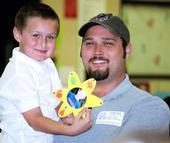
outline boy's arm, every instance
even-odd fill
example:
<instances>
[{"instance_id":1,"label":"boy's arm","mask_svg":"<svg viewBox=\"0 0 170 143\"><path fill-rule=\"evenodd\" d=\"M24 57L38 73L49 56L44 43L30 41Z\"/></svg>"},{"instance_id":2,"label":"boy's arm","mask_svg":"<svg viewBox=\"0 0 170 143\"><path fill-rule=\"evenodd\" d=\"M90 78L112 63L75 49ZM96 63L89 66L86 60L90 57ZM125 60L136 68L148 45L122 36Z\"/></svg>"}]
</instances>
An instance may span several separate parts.
<instances>
[{"instance_id":1,"label":"boy's arm","mask_svg":"<svg viewBox=\"0 0 170 143\"><path fill-rule=\"evenodd\" d=\"M72 136L77 135L81 133L86 131L91 128L92 124L91 111L87 109L83 109L74 119L72 124L70 125L69 125L62 123L58 122L43 116L41 111L39 107L35 108L34 108L28 111L23 113L23 115L26 120L31 127L36 130L52 134L58 134ZM85 114L87 115L85 117L81 117Z\"/></svg>"}]
</instances>

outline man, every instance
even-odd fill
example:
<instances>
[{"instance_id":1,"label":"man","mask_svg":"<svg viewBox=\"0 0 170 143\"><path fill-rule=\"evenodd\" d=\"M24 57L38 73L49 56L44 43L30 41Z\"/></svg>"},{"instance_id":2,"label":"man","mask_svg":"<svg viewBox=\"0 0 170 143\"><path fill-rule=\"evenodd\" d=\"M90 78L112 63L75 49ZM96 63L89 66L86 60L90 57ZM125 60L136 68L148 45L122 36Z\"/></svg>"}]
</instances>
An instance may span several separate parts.
<instances>
[{"instance_id":1,"label":"man","mask_svg":"<svg viewBox=\"0 0 170 143\"><path fill-rule=\"evenodd\" d=\"M80 56L81 55L83 63L89 77L93 77L97 80L97 84L93 94L102 98L104 102L104 105L98 108L93 108L92 111L94 121L93 126L90 130L75 137L56 136L56 142L59 143L91 143L89 142L98 143L104 143L121 136L130 135L134 133L137 134L157 135L164 136L168 137L170 120L170 112L167 105L164 101L157 97L152 96L148 93L136 87L130 82L128 74L126 72L126 60L131 52L130 34L128 28L120 18L111 14L100 14L90 19L86 24L81 27L79 31L79 35L83 38Z\"/></svg>"}]
</instances>

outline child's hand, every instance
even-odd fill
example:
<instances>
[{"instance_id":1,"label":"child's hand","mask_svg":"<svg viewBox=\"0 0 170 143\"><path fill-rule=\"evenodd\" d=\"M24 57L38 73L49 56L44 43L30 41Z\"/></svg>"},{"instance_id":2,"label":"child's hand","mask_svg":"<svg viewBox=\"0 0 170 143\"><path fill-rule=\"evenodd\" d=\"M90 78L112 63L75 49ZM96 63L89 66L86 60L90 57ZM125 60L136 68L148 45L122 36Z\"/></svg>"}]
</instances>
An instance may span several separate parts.
<instances>
[{"instance_id":1,"label":"child's hand","mask_svg":"<svg viewBox=\"0 0 170 143\"><path fill-rule=\"evenodd\" d=\"M76 117L72 118L73 120L72 119L72 124L70 125L71 129L71 132L70 132L72 136L77 135L84 132L88 130L92 127L92 121L91 110L86 108L84 108Z\"/></svg>"},{"instance_id":2,"label":"child's hand","mask_svg":"<svg viewBox=\"0 0 170 143\"><path fill-rule=\"evenodd\" d=\"M72 124L74 119L74 115L72 114L69 115L61 119L63 123L68 124L66 125L71 125Z\"/></svg>"}]
</instances>

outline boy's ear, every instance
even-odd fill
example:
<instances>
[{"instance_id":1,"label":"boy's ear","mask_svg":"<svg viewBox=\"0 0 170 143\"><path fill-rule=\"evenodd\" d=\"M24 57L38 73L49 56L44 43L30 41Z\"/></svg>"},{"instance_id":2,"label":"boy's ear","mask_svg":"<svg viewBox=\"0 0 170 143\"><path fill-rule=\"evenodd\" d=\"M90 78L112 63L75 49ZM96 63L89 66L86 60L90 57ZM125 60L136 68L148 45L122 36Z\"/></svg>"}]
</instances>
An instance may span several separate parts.
<instances>
[{"instance_id":1,"label":"boy's ear","mask_svg":"<svg viewBox=\"0 0 170 143\"><path fill-rule=\"evenodd\" d=\"M80 59L82 56L82 47L80 50Z\"/></svg>"},{"instance_id":2,"label":"boy's ear","mask_svg":"<svg viewBox=\"0 0 170 143\"><path fill-rule=\"evenodd\" d=\"M19 30L15 27L13 29L13 35L16 41L19 42L20 42L21 38L21 34Z\"/></svg>"},{"instance_id":3,"label":"boy's ear","mask_svg":"<svg viewBox=\"0 0 170 143\"><path fill-rule=\"evenodd\" d=\"M132 46L130 42L129 42L125 50L126 50L126 60L128 58L131 53L132 49Z\"/></svg>"}]
</instances>

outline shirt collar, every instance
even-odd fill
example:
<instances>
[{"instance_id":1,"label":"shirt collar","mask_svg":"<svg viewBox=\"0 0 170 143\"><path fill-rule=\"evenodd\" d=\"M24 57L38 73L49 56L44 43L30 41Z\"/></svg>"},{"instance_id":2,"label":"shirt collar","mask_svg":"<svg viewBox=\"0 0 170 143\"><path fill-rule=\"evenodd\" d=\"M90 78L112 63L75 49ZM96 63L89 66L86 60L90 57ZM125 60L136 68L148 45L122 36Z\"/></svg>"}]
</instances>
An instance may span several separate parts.
<instances>
[{"instance_id":1,"label":"shirt collar","mask_svg":"<svg viewBox=\"0 0 170 143\"><path fill-rule=\"evenodd\" d=\"M51 58L45 59L47 60L41 61L42 62L33 59L29 57L21 52L20 53L19 47L17 47L13 49L12 58L9 60L15 60L20 62L24 62L23 63L28 65L36 69L41 69L41 67L47 63L51 62L50 59Z\"/></svg>"},{"instance_id":2,"label":"shirt collar","mask_svg":"<svg viewBox=\"0 0 170 143\"><path fill-rule=\"evenodd\" d=\"M128 74L125 74L125 78L118 86L105 96L102 97L102 99L107 100L114 99L118 97L120 95L127 92L127 91L132 85L132 83L130 82Z\"/></svg>"}]
</instances>

